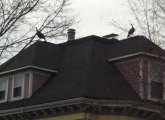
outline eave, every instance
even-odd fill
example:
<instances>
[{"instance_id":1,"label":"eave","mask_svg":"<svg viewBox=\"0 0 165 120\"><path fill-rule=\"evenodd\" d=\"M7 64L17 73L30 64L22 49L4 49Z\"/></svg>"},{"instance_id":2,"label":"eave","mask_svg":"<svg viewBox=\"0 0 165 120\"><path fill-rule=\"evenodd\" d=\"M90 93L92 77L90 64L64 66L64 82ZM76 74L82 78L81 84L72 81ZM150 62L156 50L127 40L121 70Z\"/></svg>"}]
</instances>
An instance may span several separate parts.
<instances>
[{"instance_id":1,"label":"eave","mask_svg":"<svg viewBox=\"0 0 165 120\"><path fill-rule=\"evenodd\" d=\"M149 104L151 103L133 101L127 100L104 100L90 99L81 97L79 98L65 100L54 102L47 103L36 105L29 106L11 109L5 110L1 110L0 113L0 119L8 119L15 118L17 119L25 116L31 118L35 119L43 117L48 117L52 116L63 115L71 113L83 113L81 112L90 113L101 114L114 115L112 114L123 115L135 116L137 117L150 119L151 117L155 116L160 119L160 118L163 120L165 119L165 110L161 111L162 107L160 106Z\"/></svg>"},{"instance_id":2,"label":"eave","mask_svg":"<svg viewBox=\"0 0 165 120\"><path fill-rule=\"evenodd\" d=\"M129 58L137 56L142 55L150 57L152 57L160 59L160 56L163 61L164 59L165 61L165 57L163 56L161 56L158 55L145 52L138 52L136 53L130 54L118 57L108 59L109 62L112 62L117 61L123 59Z\"/></svg>"},{"instance_id":3,"label":"eave","mask_svg":"<svg viewBox=\"0 0 165 120\"><path fill-rule=\"evenodd\" d=\"M6 71L2 72L0 72L0 75L8 74L11 73L23 70L30 69L34 69L43 71L53 73L57 73L58 71L53 70L49 69L36 66L30 65L27 66L18 68Z\"/></svg>"}]
</instances>

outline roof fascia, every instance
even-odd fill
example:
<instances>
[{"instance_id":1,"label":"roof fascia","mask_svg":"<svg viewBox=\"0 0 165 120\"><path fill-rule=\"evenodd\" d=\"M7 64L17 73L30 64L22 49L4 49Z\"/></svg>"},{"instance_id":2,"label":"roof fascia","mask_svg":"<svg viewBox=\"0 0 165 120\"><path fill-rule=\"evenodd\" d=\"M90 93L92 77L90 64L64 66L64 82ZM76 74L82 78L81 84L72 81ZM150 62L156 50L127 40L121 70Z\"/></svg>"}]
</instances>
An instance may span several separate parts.
<instances>
[{"instance_id":1,"label":"roof fascia","mask_svg":"<svg viewBox=\"0 0 165 120\"><path fill-rule=\"evenodd\" d=\"M65 100L58 101L46 103L35 105L34 105L23 107L16 108L4 110L0 110L0 116L2 116L7 115L20 113L25 112L29 112L37 110L46 109L54 107L60 107L70 105L79 104L83 103L97 105L97 104L101 106L107 106L112 107L110 106L117 107L129 107L136 108L144 110L146 110L154 112L158 112L159 114L160 110L160 107L162 106L153 105L141 102L128 100L104 100L90 99L82 97L78 97L80 98L77 98Z\"/></svg>"},{"instance_id":2,"label":"roof fascia","mask_svg":"<svg viewBox=\"0 0 165 120\"><path fill-rule=\"evenodd\" d=\"M44 68L31 65L27 65L29 66L22 67L15 69L2 72L0 72L0 75L7 74L9 73L18 71L26 69L31 68L44 71L53 73L57 73L58 71L53 70Z\"/></svg>"},{"instance_id":3,"label":"roof fascia","mask_svg":"<svg viewBox=\"0 0 165 120\"><path fill-rule=\"evenodd\" d=\"M136 52L138 53L134 53L132 54L126 55L119 57L108 59L109 63L110 62L122 59L133 57L139 55L144 55L152 57L159 58L159 56L154 54L143 52ZM165 57L162 57L160 58L164 60L165 58Z\"/></svg>"}]
</instances>

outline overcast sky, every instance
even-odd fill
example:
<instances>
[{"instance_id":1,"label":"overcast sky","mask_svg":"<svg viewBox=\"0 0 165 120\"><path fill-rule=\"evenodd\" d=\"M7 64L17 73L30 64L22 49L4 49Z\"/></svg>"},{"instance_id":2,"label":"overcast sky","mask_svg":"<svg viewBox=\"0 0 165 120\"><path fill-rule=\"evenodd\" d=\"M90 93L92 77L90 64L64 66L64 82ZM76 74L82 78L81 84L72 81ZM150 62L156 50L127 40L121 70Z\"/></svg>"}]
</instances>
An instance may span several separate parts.
<instances>
[{"instance_id":1,"label":"overcast sky","mask_svg":"<svg viewBox=\"0 0 165 120\"><path fill-rule=\"evenodd\" d=\"M80 14L79 15L78 19L80 20L79 24L77 26L73 26L76 30L76 36L77 38L86 36L91 35L96 35L101 36L106 35L112 33L117 33L119 32L112 27L113 26L108 26L106 22L106 19L109 18L111 19L112 18L116 20L118 20L122 22L122 24L130 25L131 20L129 16L128 8L126 6L126 0L71 0L72 2L72 7L76 13Z\"/></svg>"}]
</instances>

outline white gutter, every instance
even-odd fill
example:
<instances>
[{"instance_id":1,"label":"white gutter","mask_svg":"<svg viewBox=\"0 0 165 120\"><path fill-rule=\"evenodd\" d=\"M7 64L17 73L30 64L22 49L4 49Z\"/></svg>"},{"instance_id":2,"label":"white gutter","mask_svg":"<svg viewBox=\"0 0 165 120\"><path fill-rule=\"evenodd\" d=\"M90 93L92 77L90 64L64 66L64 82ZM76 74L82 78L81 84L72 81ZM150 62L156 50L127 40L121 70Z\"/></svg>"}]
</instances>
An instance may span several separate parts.
<instances>
[{"instance_id":1,"label":"white gutter","mask_svg":"<svg viewBox=\"0 0 165 120\"><path fill-rule=\"evenodd\" d=\"M128 54L130 55L125 55L123 56L110 59L107 60L110 62L118 60L127 58L139 55L146 55L147 56L159 58L159 56L154 54L143 52L137 52L139 53ZM161 57L161 59L165 59L165 57Z\"/></svg>"},{"instance_id":2,"label":"white gutter","mask_svg":"<svg viewBox=\"0 0 165 120\"><path fill-rule=\"evenodd\" d=\"M13 72L26 69L28 68L32 68L45 71L48 72L57 73L58 71L53 70L44 68L31 65L30 65L23 67L19 68L6 71L2 72L0 72L0 76L1 75Z\"/></svg>"}]
</instances>

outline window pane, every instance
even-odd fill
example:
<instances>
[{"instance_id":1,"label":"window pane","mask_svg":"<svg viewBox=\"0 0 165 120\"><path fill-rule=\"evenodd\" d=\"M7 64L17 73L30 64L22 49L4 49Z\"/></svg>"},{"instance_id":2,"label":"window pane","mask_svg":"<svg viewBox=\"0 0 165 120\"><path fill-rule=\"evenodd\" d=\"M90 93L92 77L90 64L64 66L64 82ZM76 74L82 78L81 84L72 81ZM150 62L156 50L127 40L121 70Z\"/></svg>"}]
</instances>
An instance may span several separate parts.
<instances>
[{"instance_id":1,"label":"window pane","mask_svg":"<svg viewBox=\"0 0 165 120\"><path fill-rule=\"evenodd\" d=\"M1 91L0 92L0 100L4 100L5 98L5 90Z\"/></svg>"},{"instance_id":2,"label":"window pane","mask_svg":"<svg viewBox=\"0 0 165 120\"><path fill-rule=\"evenodd\" d=\"M18 75L14 77L13 90L13 97L21 97L22 93L23 81L23 75Z\"/></svg>"},{"instance_id":3,"label":"window pane","mask_svg":"<svg viewBox=\"0 0 165 120\"><path fill-rule=\"evenodd\" d=\"M14 77L14 88L17 87L19 87L23 85L23 76L21 75Z\"/></svg>"},{"instance_id":4,"label":"window pane","mask_svg":"<svg viewBox=\"0 0 165 120\"><path fill-rule=\"evenodd\" d=\"M21 87L16 87L15 89L14 87L13 97L20 97L21 95Z\"/></svg>"},{"instance_id":5,"label":"window pane","mask_svg":"<svg viewBox=\"0 0 165 120\"><path fill-rule=\"evenodd\" d=\"M163 84L158 82L152 81L151 84L151 97L154 98L163 99Z\"/></svg>"},{"instance_id":6,"label":"window pane","mask_svg":"<svg viewBox=\"0 0 165 120\"><path fill-rule=\"evenodd\" d=\"M7 84L7 80L0 80L0 91L6 90Z\"/></svg>"}]
</instances>

